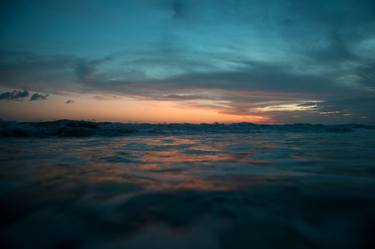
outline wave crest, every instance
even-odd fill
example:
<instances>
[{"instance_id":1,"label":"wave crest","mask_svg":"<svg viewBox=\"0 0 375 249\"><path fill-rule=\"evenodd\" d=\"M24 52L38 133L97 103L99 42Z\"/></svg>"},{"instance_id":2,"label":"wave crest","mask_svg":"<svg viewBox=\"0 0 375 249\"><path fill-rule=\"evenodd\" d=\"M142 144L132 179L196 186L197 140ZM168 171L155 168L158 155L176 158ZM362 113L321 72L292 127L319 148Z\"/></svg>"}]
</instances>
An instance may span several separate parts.
<instances>
[{"instance_id":1,"label":"wave crest","mask_svg":"<svg viewBox=\"0 0 375 249\"><path fill-rule=\"evenodd\" d=\"M114 136L120 136L129 135L134 133L141 134L181 134L204 133L242 133L269 132L273 131L278 132L351 132L358 129L375 129L375 126L353 124L335 125L307 124L263 125L265 124L244 123L222 124L223 123L205 124L188 124L184 123L170 124L149 124L145 123L141 124L127 123L99 122L68 120L56 120L58 121L36 122L26 122L0 121L0 137L67 137Z\"/></svg>"}]
</instances>

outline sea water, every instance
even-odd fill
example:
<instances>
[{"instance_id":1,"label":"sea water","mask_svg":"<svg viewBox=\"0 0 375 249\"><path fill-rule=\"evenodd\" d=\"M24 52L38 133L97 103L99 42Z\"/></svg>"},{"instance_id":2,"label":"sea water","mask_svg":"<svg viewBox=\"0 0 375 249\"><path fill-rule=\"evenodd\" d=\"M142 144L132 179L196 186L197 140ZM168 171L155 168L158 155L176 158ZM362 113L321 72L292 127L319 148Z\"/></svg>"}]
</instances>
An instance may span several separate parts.
<instances>
[{"instance_id":1,"label":"sea water","mask_svg":"<svg viewBox=\"0 0 375 249\"><path fill-rule=\"evenodd\" d=\"M222 132L218 129L213 132L180 132L138 133L121 136L50 137L0 137L0 206L1 210L0 237L0 248L195 248L375 248L375 129L358 129L342 132L319 131L269 130L261 132Z\"/></svg>"}]
</instances>

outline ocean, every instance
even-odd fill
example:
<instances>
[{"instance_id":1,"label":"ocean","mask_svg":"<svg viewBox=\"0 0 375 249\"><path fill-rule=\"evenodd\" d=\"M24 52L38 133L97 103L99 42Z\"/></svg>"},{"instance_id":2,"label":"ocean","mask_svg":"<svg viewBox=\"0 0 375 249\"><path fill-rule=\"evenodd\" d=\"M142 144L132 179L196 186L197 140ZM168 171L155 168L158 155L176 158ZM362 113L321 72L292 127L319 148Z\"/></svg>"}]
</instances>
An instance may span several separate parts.
<instances>
[{"instance_id":1,"label":"ocean","mask_svg":"<svg viewBox=\"0 0 375 249\"><path fill-rule=\"evenodd\" d=\"M123 124L63 121L42 123L26 123L2 122L0 126L0 248L142 248L178 249L251 248L375 248L375 127L348 125L341 126L295 125L266 126L250 124L214 125L197 125L179 124L169 125Z\"/></svg>"}]
</instances>

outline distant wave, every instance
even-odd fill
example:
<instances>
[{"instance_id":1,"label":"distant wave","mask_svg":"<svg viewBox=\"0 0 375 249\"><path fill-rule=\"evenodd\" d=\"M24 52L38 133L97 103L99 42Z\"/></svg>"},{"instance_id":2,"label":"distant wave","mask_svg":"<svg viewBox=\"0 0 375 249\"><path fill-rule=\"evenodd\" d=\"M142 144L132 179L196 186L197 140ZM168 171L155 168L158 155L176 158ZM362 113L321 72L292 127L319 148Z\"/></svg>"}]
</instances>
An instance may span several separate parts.
<instances>
[{"instance_id":1,"label":"distant wave","mask_svg":"<svg viewBox=\"0 0 375 249\"><path fill-rule=\"evenodd\" d=\"M375 126L353 124L335 125L307 124L264 125L263 124L245 123L221 124L223 123L203 124L188 124L184 123L168 124L150 124L144 123L142 124L126 123L98 122L67 120L56 120L58 121L36 122L26 122L0 121L0 137L72 137L109 136L121 136L135 134L183 134L206 133L254 133L269 132L273 131L278 132L351 132L358 129L368 129L375 130Z\"/></svg>"}]
</instances>

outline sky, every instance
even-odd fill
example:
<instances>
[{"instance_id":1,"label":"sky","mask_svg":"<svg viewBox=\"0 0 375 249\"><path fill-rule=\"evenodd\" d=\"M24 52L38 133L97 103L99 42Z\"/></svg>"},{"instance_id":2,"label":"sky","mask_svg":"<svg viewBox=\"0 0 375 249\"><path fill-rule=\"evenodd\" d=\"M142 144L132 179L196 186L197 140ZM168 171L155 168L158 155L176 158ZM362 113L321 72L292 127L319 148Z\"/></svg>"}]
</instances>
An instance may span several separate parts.
<instances>
[{"instance_id":1,"label":"sky","mask_svg":"<svg viewBox=\"0 0 375 249\"><path fill-rule=\"evenodd\" d=\"M62 1L54 0L3 0L0 4L0 118L6 120L35 121L61 119L76 119L105 121L162 123L167 122L192 122L321 123L325 124L348 123L375 124L375 0L318 0L314 1L286 0L69 0Z\"/></svg>"}]
</instances>

